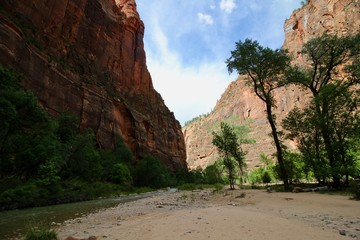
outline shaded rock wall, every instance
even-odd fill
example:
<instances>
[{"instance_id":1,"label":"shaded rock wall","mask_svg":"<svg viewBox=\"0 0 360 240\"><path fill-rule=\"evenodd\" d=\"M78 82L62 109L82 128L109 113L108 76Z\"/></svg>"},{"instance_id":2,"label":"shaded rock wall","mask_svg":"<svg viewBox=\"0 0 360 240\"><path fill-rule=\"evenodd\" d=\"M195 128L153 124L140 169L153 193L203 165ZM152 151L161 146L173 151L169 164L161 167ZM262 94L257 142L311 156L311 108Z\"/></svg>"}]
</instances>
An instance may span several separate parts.
<instances>
[{"instance_id":1,"label":"shaded rock wall","mask_svg":"<svg viewBox=\"0 0 360 240\"><path fill-rule=\"evenodd\" d=\"M149 153L157 156L171 168L186 167L186 152L180 124L166 106L160 95L154 90L151 78L146 65L146 58L143 44L144 26L136 10L135 0L40 0L18 1L2 0L0 4L0 63L5 66L14 68L24 76L23 85L35 93L40 102L49 113L55 116L62 112L70 112L80 117L79 129L94 128L99 146L109 148L114 146L116 135L120 134L136 156L141 157Z\"/></svg>"},{"instance_id":2,"label":"shaded rock wall","mask_svg":"<svg viewBox=\"0 0 360 240\"><path fill-rule=\"evenodd\" d=\"M212 131L213 127L220 122L229 119L235 119L235 124L242 124L248 118L252 119L250 126L252 130L248 137L255 139L256 143L252 145L245 145L244 147L248 152L246 159L249 169L260 165L259 157L260 153L264 153L270 156L276 152L271 135L271 130L267 121L264 104L257 97L249 87L245 86L243 79L240 76L236 81L232 82L225 91L213 110L210 114L195 121L183 128L187 152L187 162L189 167L193 169L200 167L203 168L212 163L218 158L218 154L212 143ZM283 48L287 48L293 56L295 61L299 63L304 63L301 54L302 45L310 39L323 34L324 32L331 33L335 32L340 35L356 33L360 31L360 11L359 0L309 0L308 4L297 10L286 20L284 25L285 37ZM309 98L307 94L303 93L297 87L286 87L278 90L275 94L275 98L277 105L275 112L277 119L278 126L295 105L299 107L305 106ZM286 142L290 149L296 148L293 142Z\"/></svg>"}]
</instances>

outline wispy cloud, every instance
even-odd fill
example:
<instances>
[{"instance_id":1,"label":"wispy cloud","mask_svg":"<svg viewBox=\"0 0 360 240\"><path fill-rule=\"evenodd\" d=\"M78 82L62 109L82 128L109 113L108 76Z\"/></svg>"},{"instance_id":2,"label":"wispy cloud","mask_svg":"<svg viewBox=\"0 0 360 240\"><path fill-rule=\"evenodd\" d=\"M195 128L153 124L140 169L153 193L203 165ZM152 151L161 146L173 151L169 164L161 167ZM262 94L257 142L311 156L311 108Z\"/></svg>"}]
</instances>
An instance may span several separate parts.
<instances>
[{"instance_id":1,"label":"wispy cloud","mask_svg":"<svg viewBox=\"0 0 360 240\"><path fill-rule=\"evenodd\" d=\"M223 61L207 62L202 62L194 66L188 66L181 62L181 54L175 49L173 49L167 44L169 41L164 34L160 26L156 26L156 31L152 36L158 36L153 39L157 49L161 49L161 51L154 52L150 50L147 53L147 59L148 67L153 79L155 79L154 84L155 89L161 94L165 101L165 103L170 109L174 109L176 117L183 125L185 121L190 120L201 113L210 112L215 105L217 99L213 96L221 96L229 82L226 67Z\"/></svg>"},{"instance_id":2,"label":"wispy cloud","mask_svg":"<svg viewBox=\"0 0 360 240\"><path fill-rule=\"evenodd\" d=\"M236 7L236 5L235 0L221 0L220 5L220 9L226 12L227 13L232 13L232 12Z\"/></svg>"},{"instance_id":3,"label":"wispy cloud","mask_svg":"<svg viewBox=\"0 0 360 240\"><path fill-rule=\"evenodd\" d=\"M283 28L284 20L289 17L292 11L301 5L301 0L265 0L250 0L163 0L137 0L139 13L145 24L145 47L147 58L147 64L152 77L155 88L162 96L170 110L174 112L176 117L182 124L201 114L208 112L213 108L228 84L235 79L235 75L229 76L224 62L235 46L234 42L248 38L257 40L261 45L276 48L281 47L284 39Z\"/></svg>"},{"instance_id":4,"label":"wispy cloud","mask_svg":"<svg viewBox=\"0 0 360 240\"><path fill-rule=\"evenodd\" d=\"M211 15L205 14L199 12L198 14L197 12L197 16L200 22L203 23L208 24L206 25L211 25L215 22L214 21Z\"/></svg>"}]
</instances>

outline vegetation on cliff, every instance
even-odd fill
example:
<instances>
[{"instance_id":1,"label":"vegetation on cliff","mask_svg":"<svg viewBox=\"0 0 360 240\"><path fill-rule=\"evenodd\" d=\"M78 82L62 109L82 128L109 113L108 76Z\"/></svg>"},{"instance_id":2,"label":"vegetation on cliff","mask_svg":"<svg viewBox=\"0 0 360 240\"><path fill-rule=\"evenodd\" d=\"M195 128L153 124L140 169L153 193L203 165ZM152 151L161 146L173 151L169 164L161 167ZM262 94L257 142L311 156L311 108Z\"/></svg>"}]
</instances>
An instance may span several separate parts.
<instances>
[{"instance_id":1,"label":"vegetation on cliff","mask_svg":"<svg viewBox=\"0 0 360 240\"><path fill-rule=\"evenodd\" d=\"M0 201L1 209L9 209L38 206L66 202L86 200L122 191L132 191L134 187L147 187L158 188L176 184L176 178L159 160L151 156L146 157L140 160L134 158L133 154L119 136L114 150L101 149L97 147L96 139L92 130L88 129L80 132L78 120L74 116L64 113L56 119L51 118L39 104L34 95L20 86L20 76L13 71L0 66L0 121L1 126L0 133Z\"/></svg>"}]
</instances>

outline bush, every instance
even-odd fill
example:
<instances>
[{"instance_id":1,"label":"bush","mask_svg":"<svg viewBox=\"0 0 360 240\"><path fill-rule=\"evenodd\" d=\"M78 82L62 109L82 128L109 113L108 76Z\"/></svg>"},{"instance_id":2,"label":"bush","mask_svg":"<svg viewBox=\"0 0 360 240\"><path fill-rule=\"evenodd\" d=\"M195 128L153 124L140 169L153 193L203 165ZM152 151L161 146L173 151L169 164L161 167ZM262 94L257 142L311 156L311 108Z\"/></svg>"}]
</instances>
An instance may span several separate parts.
<instances>
[{"instance_id":1,"label":"bush","mask_svg":"<svg viewBox=\"0 0 360 240\"><path fill-rule=\"evenodd\" d=\"M270 173L268 171L264 171L263 175L262 176L262 182L265 184L271 183L272 179Z\"/></svg>"},{"instance_id":2,"label":"bush","mask_svg":"<svg viewBox=\"0 0 360 240\"><path fill-rule=\"evenodd\" d=\"M24 239L27 240L56 240L58 239L57 234L54 230L45 228L46 227L31 227L26 234Z\"/></svg>"},{"instance_id":3,"label":"bush","mask_svg":"<svg viewBox=\"0 0 360 240\"><path fill-rule=\"evenodd\" d=\"M165 187L173 185L174 182L169 172L166 168L160 161L160 160L153 156L147 156L141 160L140 161L136 167L135 174L136 183L137 185L142 187L144 186L148 186L154 188L158 188Z\"/></svg>"},{"instance_id":4,"label":"bush","mask_svg":"<svg viewBox=\"0 0 360 240\"><path fill-rule=\"evenodd\" d=\"M354 199L359 200L360 200L360 183L354 183L353 187L352 185L350 189L350 190Z\"/></svg>"},{"instance_id":5,"label":"bush","mask_svg":"<svg viewBox=\"0 0 360 240\"><path fill-rule=\"evenodd\" d=\"M222 175L222 170L219 164L214 164L209 166L203 171L204 179L205 183L210 184L224 183L224 181Z\"/></svg>"},{"instance_id":6,"label":"bush","mask_svg":"<svg viewBox=\"0 0 360 240\"><path fill-rule=\"evenodd\" d=\"M114 165L113 168L112 172L111 177L112 182L125 185L131 185L132 183L132 177L129 169L126 164L122 163L118 163Z\"/></svg>"},{"instance_id":7,"label":"bush","mask_svg":"<svg viewBox=\"0 0 360 240\"><path fill-rule=\"evenodd\" d=\"M186 183L184 184L183 184L179 186L178 187L179 190L188 190L190 191L198 189L198 186L196 184L192 183Z\"/></svg>"}]
</instances>

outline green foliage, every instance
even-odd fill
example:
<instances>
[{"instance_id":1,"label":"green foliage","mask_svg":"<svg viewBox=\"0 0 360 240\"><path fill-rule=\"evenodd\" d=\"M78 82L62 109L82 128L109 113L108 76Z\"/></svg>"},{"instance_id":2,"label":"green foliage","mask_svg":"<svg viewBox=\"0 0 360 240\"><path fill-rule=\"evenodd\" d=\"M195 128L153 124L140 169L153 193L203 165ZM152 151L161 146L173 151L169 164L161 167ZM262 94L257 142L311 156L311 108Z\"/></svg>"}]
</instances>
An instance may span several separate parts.
<instances>
[{"instance_id":1,"label":"green foliage","mask_svg":"<svg viewBox=\"0 0 360 240\"><path fill-rule=\"evenodd\" d=\"M231 52L231 56L226 62L229 72L236 70L239 74L246 74L248 77L247 81L253 88L258 97L263 101L272 105L275 103L273 98L271 92L283 85L282 76L289 65L290 61L290 57L288 56L286 51L278 49L274 50L262 47L257 41L253 41L247 38L244 42L240 41L235 43L237 48Z\"/></svg>"},{"instance_id":2,"label":"green foliage","mask_svg":"<svg viewBox=\"0 0 360 240\"><path fill-rule=\"evenodd\" d=\"M210 113L204 113L206 114L202 114L198 116L193 118L193 119L190 120L185 122L184 127L185 127L191 124L192 123L197 121L208 116L209 116Z\"/></svg>"},{"instance_id":3,"label":"green foliage","mask_svg":"<svg viewBox=\"0 0 360 240\"><path fill-rule=\"evenodd\" d=\"M136 174L135 178L135 182L137 186L149 186L155 188L167 187L173 185L174 183L173 179L170 173L163 164L160 160L155 157L151 156L146 156L138 163L135 170Z\"/></svg>"},{"instance_id":4,"label":"green foliage","mask_svg":"<svg viewBox=\"0 0 360 240\"><path fill-rule=\"evenodd\" d=\"M58 117L57 121L58 125L56 130L55 132L56 134L59 138L62 143L68 143L78 132L78 119L74 116L67 113L63 113Z\"/></svg>"},{"instance_id":5,"label":"green foliage","mask_svg":"<svg viewBox=\"0 0 360 240\"><path fill-rule=\"evenodd\" d=\"M178 188L179 190L190 191L194 190L199 189L199 185L192 183L185 183L183 184L178 186Z\"/></svg>"},{"instance_id":6,"label":"green foliage","mask_svg":"<svg viewBox=\"0 0 360 240\"><path fill-rule=\"evenodd\" d=\"M285 76L290 65L290 58L286 51L279 49L273 50L267 47L265 48L260 45L257 41L246 39L244 42L240 41L235 43L236 47L235 51L231 51L231 56L226 62L229 72L236 70L238 74L247 76L245 80L253 89L258 98L266 105L267 118L271 128L271 132L273 137L277 152L277 158L282 174L285 189L289 189L287 174L283 161L282 145L279 138L279 134L276 125L276 118L273 112L273 108L276 108L276 103L273 95L273 91L278 88L283 86L286 82Z\"/></svg>"},{"instance_id":7,"label":"green foliage","mask_svg":"<svg viewBox=\"0 0 360 240\"><path fill-rule=\"evenodd\" d=\"M268 170L263 167L259 167L251 171L248 175L249 183L250 181L251 185L262 184L262 183L266 184L270 183L274 180L273 173L272 174L271 170Z\"/></svg>"},{"instance_id":8,"label":"green foliage","mask_svg":"<svg viewBox=\"0 0 360 240\"><path fill-rule=\"evenodd\" d=\"M71 178L72 176L76 176L90 182L102 180L101 179L103 169L101 163L101 156L95 145L95 137L94 133L90 130L89 130L80 135L77 135L71 140L67 146L67 156L68 156L65 160L65 166L63 170L63 178Z\"/></svg>"},{"instance_id":9,"label":"green foliage","mask_svg":"<svg viewBox=\"0 0 360 240\"><path fill-rule=\"evenodd\" d=\"M264 166L265 170L272 166L273 164L273 160L268 156L263 153L261 153L260 156L260 161L263 165L264 163Z\"/></svg>"},{"instance_id":10,"label":"green foliage","mask_svg":"<svg viewBox=\"0 0 360 240\"><path fill-rule=\"evenodd\" d=\"M43 227L33 227L29 229L25 235L24 240L57 240L58 238L57 234L54 230Z\"/></svg>"},{"instance_id":11,"label":"green foliage","mask_svg":"<svg viewBox=\"0 0 360 240\"><path fill-rule=\"evenodd\" d=\"M223 171L221 167L221 163L220 165L219 162L215 162L214 164L210 165L203 170L203 173L204 183L211 184L215 184L219 183L223 184L224 183L223 176Z\"/></svg>"},{"instance_id":12,"label":"green foliage","mask_svg":"<svg viewBox=\"0 0 360 240\"><path fill-rule=\"evenodd\" d=\"M51 118L38 103L37 99L32 93L25 90L20 86L20 77L14 71L6 69L0 66L0 202L0 210L39 206L74 201L88 200L123 190L127 191L133 189L134 183L146 187L154 188L173 185L175 181L167 169L155 158L150 156L146 157L135 166L135 158L121 137L117 136L114 150L98 149L95 136L92 130L86 129L80 132L78 119L67 113L63 113L56 119Z\"/></svg>"},{"instance_id":13,"label":"green foliage","mask_svg":"<svg viewBox=\"0 0 360 240\"><path fill-rule=\"evenodd\" d=\"M213 132L213 140L212 142L214 146L216 146L222 159L223 164L227 170L230 187L232 189L234 189L235 181L235 176L236 166L238 166L242 176L243 170L245 167L245 163L244 159L245 153L240 146L238 139L233 127L229 126L227 123L221 122L221 131L218 133Z\"/></svg>"},{"instance_id":14,"label":"green foliage","mask_svg":"<svg viewBox=\"0 0 360 240\"><path fill-rule=\"evenodd\" d=\"M270 173L267 171L265 171L262 176L262 182L265 184L271 183L272 179Z\"/></svg>"},{"instance_id":15,"label":"green foliage","mask_svg":"<svg viewBox=\"0 0 360 240\"><path fill-rule=\"evenodd\" d=\"M292 111L283 123L284 128L289 131L288 138L292 139L296 139L299 144L299 149L304 157L307 168L312 170L315 176L318 180L331 176L333 180L334 187L339 188L342 176L346 176L346 184L349 185L349 176L354 174L353 170L356 163L353 155L349 154L354 133L359 132L359 125L358 118L359 112L358 108L360 101L359 96L354 87L359 84L359 67L355 65L359 62L360 52L360 33L354 36L342 37L324 34L323 36L310 40L305 44L302 52L309 64L302 70L294 69L290 71L287 77L288 83L295 83L310 91L313 96L311 103L308 107L303 110L296 109ZM339 71L342 71L343 75L339 78Z\"/></svg>"},{"instance_id":16,"label":"green foliage","mask_svg":"<svg viewBox=\"0 0 360 240\"><path fill-rule=\"evenodd\" d=\"M360 200L360 183L354 183L353 186L352 185L350 191L353 196L354 199L359 200Z\"/></svg>"},{"instance_id":17,"label":"green foliage","mask_svg":"<svg viewBox=\"0 0 360 240\"><path fill-rule=\"evenodd\" d=\"M306 177L304 173L304 164L302 156L299 153L295 152L285 151L284 154L284 161L286 169L289 179L291 183L296 182L294 183L298 183L302 180L307 178ZM278 164L277 163L274 167L274 172L276 175L278 179L282 179L280 168Z\"/></svg>"},{"instance_id":18,"label":"green foliage","mask_svg":"<svg viewBox=\"0 0 360 240\"><path fill-rule=\"evenodd\" d=\"M111 177L112 182L119 184L131 186L129 185L132 185L132 178L131 173L128 167L125 163L118 163L114 165L112 170Z\"/></svg>"}]
</instances>

